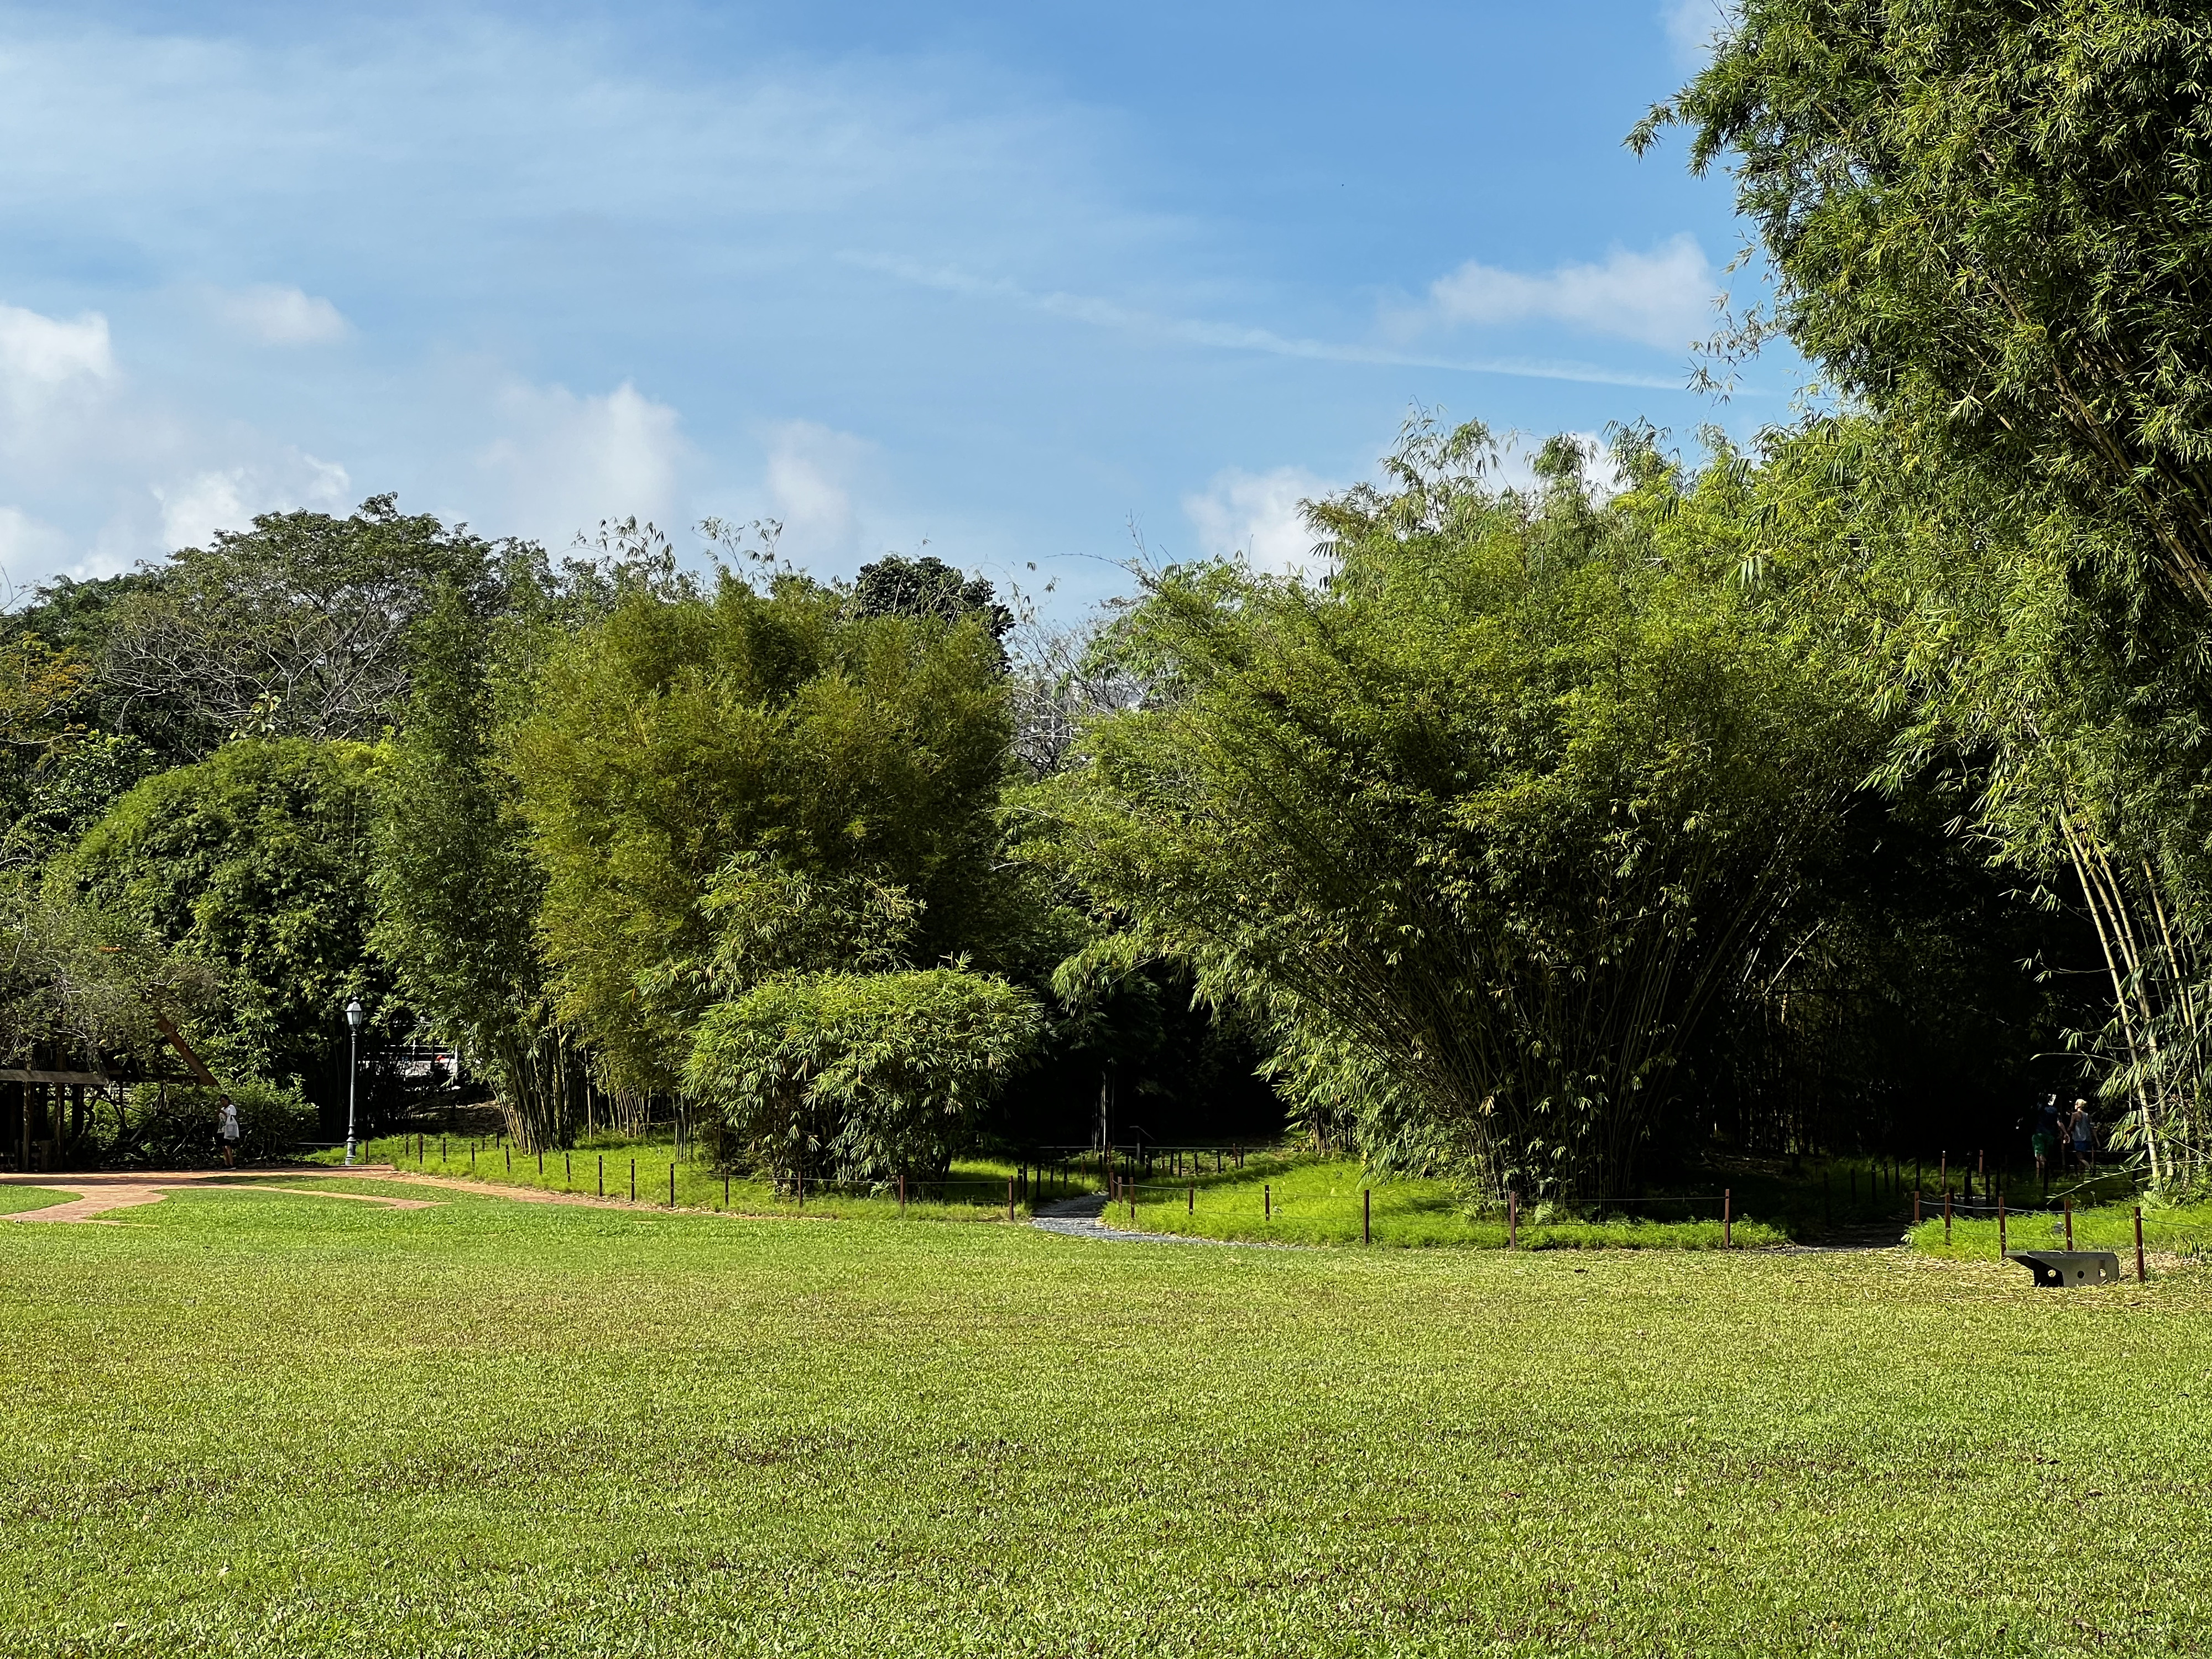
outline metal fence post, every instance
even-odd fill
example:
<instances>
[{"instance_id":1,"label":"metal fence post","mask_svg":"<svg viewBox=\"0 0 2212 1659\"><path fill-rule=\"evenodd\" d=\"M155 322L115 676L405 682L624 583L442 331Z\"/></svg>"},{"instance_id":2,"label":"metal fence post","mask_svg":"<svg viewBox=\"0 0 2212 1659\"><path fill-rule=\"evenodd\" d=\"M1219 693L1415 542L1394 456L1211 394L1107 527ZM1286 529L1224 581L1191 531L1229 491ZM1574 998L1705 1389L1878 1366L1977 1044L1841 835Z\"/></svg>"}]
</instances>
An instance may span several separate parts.
<instances>
[{"instance_id":1,"label":"metal fence post","mask_svg":"<svg viewBox=\"0 0 2212 1659\"><path fill-rule=\"evenodd\" d=\"M1371 1190L1363 1188L1363 1244L1371 1243Z\"/></svg>"},{"instance_id":2,"label":"metal fence post","mask_svg":"<svg viewBox=\"0 0 2212 1659\"><path fill-rule=\"evenodd\" d=\"M2145 1282L2147 1279L2142 1233L2142 1218L2141 1207L2137 1205L2133 1211L2136 1251L2136 1258L2139 1284Z\"/></svg>"},{"instance_id":3,"label":"metal fence post","mask_svg":"<svg viewBox=\"0 0 2212 1659\"><path fill-rule=\"evenodd\" d=\"M1723 1210L1724 1248L1732 1248L1732 1188L1723 1188Z\"/></svg>"}]
</instances>

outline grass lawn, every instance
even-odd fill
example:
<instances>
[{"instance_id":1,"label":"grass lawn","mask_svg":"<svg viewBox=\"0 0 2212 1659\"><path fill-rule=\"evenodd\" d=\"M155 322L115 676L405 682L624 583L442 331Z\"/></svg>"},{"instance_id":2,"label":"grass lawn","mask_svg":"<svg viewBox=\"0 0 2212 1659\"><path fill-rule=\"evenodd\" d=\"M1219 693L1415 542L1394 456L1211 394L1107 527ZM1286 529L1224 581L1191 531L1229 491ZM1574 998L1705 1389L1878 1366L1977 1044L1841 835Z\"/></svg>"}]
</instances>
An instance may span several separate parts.
<instances>
[{"instance_id":1,"label":"grass lawn","mask_svg":"<svg viewBox=\"0 0 2212 1659\"><path fill-rule=\"evenodd\" d=\"M419 1212L228 1188L182 1193L107 1225L1 1225L0 1651L14 1654L528 1655L2147 1654L2212 1645L2212 1485L2200 1397L2212 1393L2212 1268L2178 1266L2141 1289L2038 1292L2015 1266L1892 1256L1607 1251L1284 1250L1101 1244L1003 1224L730 1218L514 1203L468 1192Z\"/></svg>"},{"instance_id":2,"label":"grass lawn","mask_svg":"<svg viewBox=\"0 0 2212 1659\"><path fill-rule=\"evenodd\" d=\"M705 1163L678 1157L672 1140L614 1138L566 1153L525 1154L489 1139L430 1135L386 1136L362 1143L356 1154L362 1163L390 1164L398 1170L481 1181L488 1186L517 1186L628 1200L668 1207L672 1190L675 1207L759 1215L808 1214L836 1218L896 1218L901 1210L895 1191L876 1194L810 1188L805 1194L777 1194L767 1182L719 1175ZM1004 1217L1015 1164L1005 1160L962 1159L944 1183L914 1183L907 1208L908 1214L970 1220ZM1037 1188L1044 1199L1093 1190L1096 1176ZM336 1165L343 1163L343 1151L326 1151L308 1161ZM1017 1185L1017 1212L1030 1211L1030 1197Z\"/></svg>"},{"instance_id":3,"label":"grass lawn","mask_svg":"<svg viewBox=\"0 0 2212 1659\"><path fill-rule=\"evenodd\" d=\"M1506 1247L1509 1230L1504 1215L1469 1215L1455 1189L1443 1181L1378 1178L1358 1162L1295 1156L1250 1157L1243 1169L1179 1176L1158 1171L1138 1187L1133 1214L1125 1201L1105 1218L1141 1231L1212 1238L1308 1244L1358 1244L1363 1239L1363 1193L1371 1203L1371 1242L1384 1247ZM1657 1205L1644 1216L1584 1219L1539 1205L1523 1210L1517 1243L1526 1249L1626 1248L1720 1249L1725 1232L1717 1201L1694 1206ZM1738 1212L1733 1230L1734 1244L1744 1249L1784 1242L1785 1231Z\"/></svg>"}]
</instances>

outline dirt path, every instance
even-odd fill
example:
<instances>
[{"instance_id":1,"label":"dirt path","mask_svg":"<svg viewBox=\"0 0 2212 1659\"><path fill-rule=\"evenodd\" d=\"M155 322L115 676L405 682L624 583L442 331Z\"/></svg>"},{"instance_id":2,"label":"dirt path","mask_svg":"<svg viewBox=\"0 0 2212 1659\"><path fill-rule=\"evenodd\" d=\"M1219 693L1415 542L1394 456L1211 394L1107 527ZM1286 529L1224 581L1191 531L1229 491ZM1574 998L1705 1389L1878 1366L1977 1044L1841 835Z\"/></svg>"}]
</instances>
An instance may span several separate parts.
<instances>
[{"instance_id":1,"label":"dirt path","mask_svg":"<svg viewBox=\"0 0 2212 1659\"><path fill-rule=\"evenodd\" d=\"M26 1186L74 1194L70 1200L40 1209L0 1217L0 1220L23 1222L95 1222L111 1212L160 1202L169 1192L200 1186L220 1186L284 1192L292 1194L370 1203L395 1209L430 1208L437 1200L401 1198L383 1194L329 1192L276 1183L307 1173L321 1174L321 1170L291 1170L272 1181L226 1169L199 1171L144 1171L0 1176L0 1186Z\"/></svg>"}]
</instances>

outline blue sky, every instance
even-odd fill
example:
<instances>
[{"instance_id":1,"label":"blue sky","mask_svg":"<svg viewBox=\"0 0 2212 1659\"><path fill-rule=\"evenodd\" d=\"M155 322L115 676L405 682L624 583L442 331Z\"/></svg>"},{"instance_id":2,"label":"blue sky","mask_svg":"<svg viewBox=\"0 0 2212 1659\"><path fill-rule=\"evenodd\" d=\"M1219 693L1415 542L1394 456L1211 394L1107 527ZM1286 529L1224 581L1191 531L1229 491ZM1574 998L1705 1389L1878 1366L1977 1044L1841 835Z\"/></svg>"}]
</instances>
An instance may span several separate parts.
<instances>
[{"instance_id":1,"label":"blue sky","mask_svg":"<svg viewBox=\"0 0 2212 1659\"><path fill-rule=\"evenodd\" d=\"M1740 240L1724 179L1690 179L1679 143L1639 162L1621 137L1690 67L1712 0L1424 4L652 3L501 9L87 5L0 14L0 566L18 587L58 571L105 574L276 507L346 508L368 494L556 546L607 516L782 520L786 553L829 575L894 548L1058 588L1057 609L1120 588L1134 533L1157 557L1243 550L1266 563L1297 556L1297 498L1363 477L1415 405L1534 434L1645 416L1686 438L1709 421L1743 430L1785 413L1792 374L1763 362L1724 407L1686 390L1690 353Z\"/></svg>"}]
</instances>

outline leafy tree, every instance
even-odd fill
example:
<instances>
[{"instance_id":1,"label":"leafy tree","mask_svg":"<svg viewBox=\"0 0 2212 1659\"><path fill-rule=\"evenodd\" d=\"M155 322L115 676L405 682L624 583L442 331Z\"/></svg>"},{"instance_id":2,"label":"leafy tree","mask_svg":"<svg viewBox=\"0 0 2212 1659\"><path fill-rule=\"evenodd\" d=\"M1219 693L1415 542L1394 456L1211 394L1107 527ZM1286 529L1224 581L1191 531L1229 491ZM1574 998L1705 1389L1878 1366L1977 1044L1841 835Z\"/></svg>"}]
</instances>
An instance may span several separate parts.
<instances>
[{"instance_id":1,"label":"leafy tree","mask_svg":"<svg viewBox=\"0 0 2212 1659\"><path fill-rule=\"evenodd\" d=\"M483 610L495 604L495 572L501 550L429 517L402 515L390 495L373 497L347 519L309 512L260 515L249 532L219 532L210 549L183 549L105 608L99 685L117 729L143 737L173 758L197 759L234 735L372 740L397 716L407 694L412 632L440 592L457 588Z\"/></svg>"},{"instance_id":2,"label":"leafy tree","mask_svg":"<svg viewBox=\"0 0 2212 1659\"><path fill-rule=\"evenodd\" d=\"M717 930L702 904L713 879L742 854L760 854L784 872L821 879L860 877L903 890L920 908L913 950L921 961L989 946L1003 896L993 868L994 817L1009 741L1006 687L995 639L973 619L855 615L839 591L784 574L761 592L725 571L712 592L634 586L605 618L556 644L534 680L528 709L504 731L501 750L547 889L539 924L560 1018L590 1041L617 1085L647 1091L672 1091L707 995L705 969Z\"/></svg>"},{"instance_id":3,"label":"leafy tree","mask_svg":"<svg viewBox=\"0 0 2212 1659\"><path fill-rule=\"evenodd\" d=\"M1079 766L1030 792L1028 856L1075 876L1124 927L1062 976L1163 957L1189 964L1205 999L1243 1010L1272 1036L1278 1079L1317 1126L1340 1121L1373 1156L1407 1163L1461 1162L1486 1184L1583 1194L1620 1190L1686 1044L1779 911L1806 841L1820 833L1869 748L1863 721L1826 691L1729 579L1739 553L1689 532L1674 472L1632 434L1623 442L1638 486L1603 509L1593 504L1571 443L1548 446L1538 496L1488 490L1480 480L1496 452L1473 426L1448 435L1417 431L1390 464L1391 489L1361 489L1312 509L1336 572L1318 587L1220 562L1164 572L1125 628L1121 649L1153 696L1091 727Z\"/></svg>"},{"instance_id":4,"label":"leafy tree","mask_svg":"<svg viewBox=\"0 0 2212 1659\"><path fill-rule=\"evenodd\" d=\"M437 1031L493 1073L510 1131L526 1151L570 1145L584 1118L587 1086L582 1053L553 1017L550 968L536 933L545 879L531 857L512 780L495 764L493 738L503 676L510 696L526 664L533 623L526 615L489 616L459 587L448 585L435 599L415 631L410 701L386 764L379 771L372 886L376 907L372 941L408 1001L428 1015Z\"/></svg>"},{"instance_id":5,"label":"leafy tree","mask_svg":"<svg viewBox=\"0 0 2212 1659\"><path fill-rule=\"evenodd\" d=\"M938 969L878 974L794 974L773 976L736 1000L706 1011L682 1076L686 1092L719 1113L729 1134L786 1183L799 1173L828 1168L837 1179L880 1182L906 1172L941 1176L994 1091L1028 1055L1040 1028L1036 1000L996 976Z\"/></svg>"},{"instance_id":6,"label":"leafy tree","mask_svg":"<svg viewBox=\"0 0 2212 1659\"><path fill-rule=\"evenodd\" d=\"M363 745L292 738L232 743L206 761L159 774L130 789L68 856L48 867L51 890L78 897L223 973L224 996L193 1027L216 1060L276 1080L297 1074L343 1094L343 1075L328 1075L344 1052L343 1005L359 995L386 1039L406 1035L414 1016L393 1000L388 974L367 948L373 913L368 872L376 750Z\"/></svg>"},{"instance_id":7,"label":"leafy tree","mask_svg":"<svg viewBox=\"0 0 2212 1659\"><path fill-rule=\"evenodd\" d=\"M1012 611L999 601L988 580L968 575L932 555L915 558L889 554L861 568L853 591L853 609L862 617L892 616L934 618L951 623L971 619L984 628L994 640L1003 640L1015 622Z\"/></svg>"},{"instance_id":8,"label":"leafy tree","mask_svg":"<svg viewBox=\"0 0 2212 1659\"><path fill-rule=\"evenodd\" d=\"M218 978L209 965L167 947L146 928L25 879L13 878L0 885L0 1059L12 1066L42 1064L70 1066L113 1059L143 1064L164 1052L166 1044L152 1012L155 1006L187 1016L212 1004Z\"/></svg>"},{"instance_id":9,"label":"leafy tree","mask_svg":"<svg viewBox=\"0 0 2212 1659\"><path fill-rule=\"evenodd\" d=\"M2199 615L2212 604L2212 296L2202 277L2212 249L2212 27L2198 6L2166 0L2101 0L2054 7L2027 0L1745 0L1709 67L1641 125L1631 142L1648 146L1668 124L1688 127L1697 169L1726 158L1778 279L1775 325L1838 386L1882 412L1924 422L1949 447L2014 488L2051 489L2078 507L2128 527L2117 546L2136 565L2143 549Z\"/></svg>"}]
</instances>

